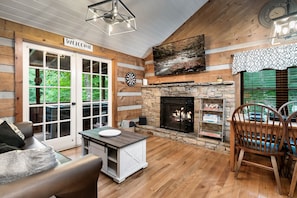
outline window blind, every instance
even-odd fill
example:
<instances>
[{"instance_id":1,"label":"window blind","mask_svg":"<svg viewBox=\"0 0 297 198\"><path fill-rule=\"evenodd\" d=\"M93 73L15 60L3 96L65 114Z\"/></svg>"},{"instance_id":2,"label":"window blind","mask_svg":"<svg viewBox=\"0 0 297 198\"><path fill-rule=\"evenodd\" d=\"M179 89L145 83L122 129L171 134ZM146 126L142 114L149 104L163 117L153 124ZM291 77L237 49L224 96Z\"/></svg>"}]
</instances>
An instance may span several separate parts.
<instances>
[{"instance_id":1,"label":"window blind","mask_svg":"<svg viewBox=\"0 0 297 198\"><path fill-rule=\"evenodd\" d=\"M297 67L291 67L284 70L263 70L256 72L248 73L250 72L242 72L242 104L247 103L262 103L270 106L277 109L283 104L288 101L297 100Z\"/></svg>"}]
</instances>

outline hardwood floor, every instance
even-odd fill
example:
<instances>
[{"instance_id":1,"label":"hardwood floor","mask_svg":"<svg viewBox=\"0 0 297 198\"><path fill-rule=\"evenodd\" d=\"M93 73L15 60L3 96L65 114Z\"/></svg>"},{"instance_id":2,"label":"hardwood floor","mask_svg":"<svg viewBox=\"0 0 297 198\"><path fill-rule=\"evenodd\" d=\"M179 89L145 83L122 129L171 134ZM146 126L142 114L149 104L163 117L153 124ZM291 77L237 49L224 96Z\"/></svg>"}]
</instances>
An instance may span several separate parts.
<instances>
[{"instance_id":1,"label":"hardwood floor","mask_svg":"<svg viewBox=\"0 0 297 198\"><path fill-rule=\"evenodd\" d=\"M99 177L98 188L98 193L100 198L144 198L148 197L161 198L184 197L195 198L210 198L214 197L227 198L250 198L257 197L278 198L287 196L278 194L274 177L273 172L267 171L245 166L242 167L237 179L234 176L234 172L229 171L229 155L216 152L195 146L181 143L164 138L154 136L150 136L147 140L147 157L148 167L135 173L120 184L115 183L112 179L101 173ZM77 158L81 156L81 148L76 148L61 152L73 159ZM281 178L282 186L284 193L287 194L289 190L289 180L286 178ZM294 194L297 198L297 193Z\"/></svg>"}]
</instances>

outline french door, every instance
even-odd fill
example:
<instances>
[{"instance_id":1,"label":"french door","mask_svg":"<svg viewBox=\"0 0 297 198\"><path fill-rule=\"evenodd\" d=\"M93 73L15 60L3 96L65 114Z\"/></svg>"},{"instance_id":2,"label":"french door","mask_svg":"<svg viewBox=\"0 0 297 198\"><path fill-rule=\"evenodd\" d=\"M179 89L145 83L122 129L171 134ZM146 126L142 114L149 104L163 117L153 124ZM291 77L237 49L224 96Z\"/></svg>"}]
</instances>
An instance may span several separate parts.
<instances>
[{"instance_id":1,"label":"french door","mask_svg":"<svg viewBox=\"0 0 297 198\"><path fill-rule=\"evenodd\" d=\"M23 61L24 65L23 70L23 114L24 120L29 120L33 122L34 132L35 136L45 143L52 146L57 150L64 150L81 144L81 138L78 132L102 126L111 124L111 91L111 80L109 80L111 73L111 61L57 49L32 44L28 43L24 43L23 55Z\"/></svg>"}]
</instances>

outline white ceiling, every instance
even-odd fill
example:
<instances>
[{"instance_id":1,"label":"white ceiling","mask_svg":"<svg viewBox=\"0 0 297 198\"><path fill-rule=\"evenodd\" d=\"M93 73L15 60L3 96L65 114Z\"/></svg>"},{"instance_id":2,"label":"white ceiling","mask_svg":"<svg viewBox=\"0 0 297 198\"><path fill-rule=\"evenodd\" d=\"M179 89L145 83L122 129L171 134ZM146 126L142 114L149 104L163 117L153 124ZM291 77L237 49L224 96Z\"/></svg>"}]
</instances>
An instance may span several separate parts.
<instances>
[{"instance_id":1,"label":"white ceiling","mask_svg":"<svg viewBox=\"0 0 297 198\"><path fill-rule=\"evenodd\" d=\"M188 19L209 0L121 0L136 16L137 31L135 32L112 36L110 37L101 32L95 27L85 21L87 10L87 6L103 0L0 0L0 18L6 19L12 21L55 33L68 37L83 40L89 43L120 52L142 58L146 57L151 51L152 47L161 43L173 33Z\"/></svg>"}]
</instances>

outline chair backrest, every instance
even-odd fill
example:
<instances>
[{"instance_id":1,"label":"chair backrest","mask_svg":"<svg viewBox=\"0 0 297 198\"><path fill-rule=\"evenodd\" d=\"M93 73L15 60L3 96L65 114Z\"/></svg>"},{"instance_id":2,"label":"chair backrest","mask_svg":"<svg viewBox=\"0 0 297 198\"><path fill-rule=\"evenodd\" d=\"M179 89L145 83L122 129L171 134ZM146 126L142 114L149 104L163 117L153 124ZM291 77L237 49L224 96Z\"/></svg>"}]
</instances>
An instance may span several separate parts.
<instances>
[{"instance_id":1,"label":"chair backrest","mask_svg":"<svg viewBox=\"0 0 297 198\"><path fill-rule=\"evenodd\" d=\"M292 113L291 114L286 121L287 125L287 132L286 137L287 135L287 141L290 152L294 154L295 155L297 155L297 150L296 152L297 144L297 123L296 119L297 115L297 111L296 111Z\"/></svg>"},{"instance_id":2,"label":"chair backrest","mask_svg":"<svg viewBox=\"0 0 297 198\"><path fill-rule=\"evenodd\" d=\"M284 120L278 112L274 109L268 106L261 104L251 104L245 104L240 106L233 111L231 123L234 129L235 143L236 147L244 148L248 151L264 155L269 155L280 151L282 147L284 141L284 137L286 126Z\"/></svg>"},{"instance_id":3,"label":"chair backrest","mask_svg":"<svg viewBox=\"0 0 297 198\"><path fill-rule=\"evenodd\" d=\"M290 115L291 114L296 111L297 111L297 101L291 101L284 103L278 110L278 111L285 119L289 117Z\"/></svg>"}]
</instances>

